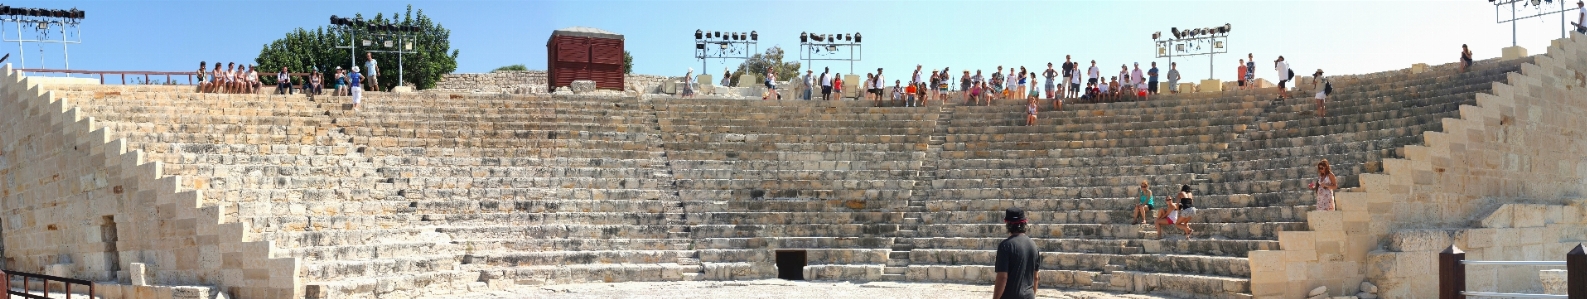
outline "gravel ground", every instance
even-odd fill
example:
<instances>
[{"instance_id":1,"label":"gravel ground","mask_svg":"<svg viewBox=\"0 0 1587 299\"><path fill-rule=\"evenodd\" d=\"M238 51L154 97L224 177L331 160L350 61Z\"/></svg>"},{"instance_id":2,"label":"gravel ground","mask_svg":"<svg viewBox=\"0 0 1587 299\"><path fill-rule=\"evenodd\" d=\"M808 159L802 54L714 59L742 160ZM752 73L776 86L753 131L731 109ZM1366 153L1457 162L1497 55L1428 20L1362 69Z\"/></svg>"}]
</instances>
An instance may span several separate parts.
<instances>
[{"instance_id":1,"label":"gravel ground","mask_svg":"<svg viewBox=\"0 0 1587 299\"><path fill-rule=\"evenodd\" d=\"M506 291L491 291L430 298L843 298L866 299L895 298L987 298L991 296L992 286L952 284L877 282L865 283L792 281L769 279L765 280L727 282L721 281L646 282L576 284L524 287ZM1073 299L1144 299L1169 297L1099 292L1038 289L1038 298Z\"/></svg>"}]
</instances>

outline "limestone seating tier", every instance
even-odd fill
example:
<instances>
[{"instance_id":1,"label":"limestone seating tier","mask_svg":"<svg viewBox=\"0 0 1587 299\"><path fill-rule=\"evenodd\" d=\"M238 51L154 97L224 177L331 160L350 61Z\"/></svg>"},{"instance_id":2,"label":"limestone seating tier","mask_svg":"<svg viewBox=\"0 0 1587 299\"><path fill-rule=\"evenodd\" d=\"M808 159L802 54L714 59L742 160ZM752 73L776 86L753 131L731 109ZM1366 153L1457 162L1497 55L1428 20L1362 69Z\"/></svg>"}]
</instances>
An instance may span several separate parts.
<instances>
[{"instance_id":1,"label":"limestone seating tier","mask_svg":"<svg viewBox=\"0 0 1587 299\"><path fill-rule=\"evenodd\" d=\"M1005 206L1025 206L1037 223L1031 232L1043 248L1043 280L1062 286L1108 290L1143 288L1171 294L1238 298L1250 292L1252 250L1277 250L1280 232L1307 231L1310 194L1303 186L1315 176L1311 164L1322 157L1333 161L1346 188L1360 175L1384 171L1383 159L1404 156L1399 147L1421 143L1424 131L1437 131L1497 81L1512 80L1518 63L1485 62L1466 75L1443 69L1416 75L1398 71L1333 78L1336 90L1327 119L1310 116L1309 96L1274 101L1275 89L1158 96L1110 103L1066 103L1064 111L1051 111L1045 99L1036 126L1024 126L1024 100L999 100L988 106L964 106L958 99L928 107L873 107L870 101L752 101L653 97L517 96L371 93L360 111L350 110L347 97L193 94L190 88L155 86L71 86L60 93L85 105L77 113L96 116L99 126L162 165L180 188L207 190L204 203L232 208L246 240L272 242L272 257L299 257L309 297L408 296L487 281L532 284L571 282L765 278L774 274L772 249L803 249L810 259L806 274L815 279L895 279L984 283L1001 227L995 220ZM1130 224L1135 180L1147 179L1163 200L1181 183L1197 189L1196 239L1181 239L1175 229L1160 237L1150 226Z\"/></svg>"}]
</instances>

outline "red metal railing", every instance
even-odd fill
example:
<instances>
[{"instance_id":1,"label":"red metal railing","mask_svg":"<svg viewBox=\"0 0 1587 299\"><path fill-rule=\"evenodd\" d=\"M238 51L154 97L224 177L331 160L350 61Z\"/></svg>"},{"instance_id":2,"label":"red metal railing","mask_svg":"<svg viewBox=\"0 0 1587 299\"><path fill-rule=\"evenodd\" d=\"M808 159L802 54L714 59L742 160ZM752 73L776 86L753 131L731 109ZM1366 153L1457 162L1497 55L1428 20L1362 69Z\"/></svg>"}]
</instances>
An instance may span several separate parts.
<instances>
[{"instance_id":1,"label":"red metal railing","mask_svg":"<svg viewBox=\"0 0 1587 299\"><path fill-rule=\"evenodd\" d=\"M49 281L57 281L63 284L65 298L72 298L72 285L85 285L88 291L87 296L92 299L97 295L93 283L86 280L67 278L38 274L21 272L0 270L0 286L5 289L7 299L14 295L26 298L39 299L51 299L49 289ZM42 280L43 284L41 286L43 296L31 293L31 288L30 281L34 279ZM13 276L22 278L23 288L19 291L11 288L11 280Z\"/></svg>"},{"instance_id":2,"label":"red metal railing","mask_svg":"<svg viewBox=\"0 0 1587 299\"><path fill-rule=\"evenodd\" d=\"M188 83L185 85L194 85L196 82L194 78L195 73L191 71L185 72L145 71L103 71L81 70L47 69L20 69L18 70L23 72L42 73L78 74L91 75L98 75L100 79L100 83L104 85L106 75L119 75L122 85L128 84L126 80L128 75L142 75L146 84L155 76L164 76L167 82L172 82L172 78L186 78Z\"/></svg>"}]
</instances>

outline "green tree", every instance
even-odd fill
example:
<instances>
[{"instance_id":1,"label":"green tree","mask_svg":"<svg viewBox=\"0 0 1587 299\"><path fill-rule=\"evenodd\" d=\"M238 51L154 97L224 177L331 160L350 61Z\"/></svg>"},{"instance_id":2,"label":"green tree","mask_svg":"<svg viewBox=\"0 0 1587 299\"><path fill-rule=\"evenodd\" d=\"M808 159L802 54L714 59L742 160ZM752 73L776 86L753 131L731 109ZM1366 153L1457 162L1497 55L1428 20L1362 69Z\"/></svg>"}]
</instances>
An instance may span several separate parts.
<instances>
[{"instance_id":1,"label":"green tree","mask_svg":"<svg viewBox=\"0 0 1587 299\"><path fill-rule=\"evenodd\" d=\"M451 32L424 14L423 10L416 11L408 4L405 13L392 13L390 18L378 13L373 18L364 20L371 24L388 24L418 26L421 31L414 36L413 53L400 54L394 53L373 53L374 58L379 61L380 71L378 76L383 88L397 86L399 73L403 75L402 81L415 84L420 89L433 88L443 75L453 72L456 68L456 61L459 51L450 48L449 37ZM341 30L333 30L323 27L311 29L297 28L287 33L285 37L264 45L255 62L262 68L261 73L274 73L284 66L292 72L306 72L317 70L322 72L324 82L332 82L335 74L331 71L336 67L348 69L355 63L360 66L364 64L367 50L388 50L375 44L366 48L360 44L354 53L337 47L355 43L354 36L361 40L372 35L364 28L354 28L351 35ZM275 76L260 76L265 85L275 84Z\"/></svg>"},{"instance_id":2,"label":"green tree","mask_svg":"<svg viewBox=\"0 0 1587 299\"><path fill-rule=\"evenodd\" d=\"M520 64L515 64L513 65L503 66L490 71L494 73L497 72L522 71L527 71L526 65Z\"/></svg>"},{"instance_id":3,"label":"green tree","mask_svg":"<svg viewBox=\"0 0 1587 299\"><path fill-rule=\"evenodd\" d=\"M757 54L753 55L742 63L733 73L731 79L734 86L737 86L739 77L744 74L753 74L763 79L768 69L773 70L779 80L787 81L791 78L795 78L799 76L801 69L801 65L798 61L790 62L783 62L785 52L778 46L773 46L761 54Z\"/></svg>"},{"instance_id":4,"label":"green tree","mask_svg":"<svg viewBox=\"0 0 1587 299\"><path fill-rule=\"evenodd\" d=\"M633 56L629 52L625 50L624 53L624 74L632 74L633 68Z\"/></svg>"}]
</instances>

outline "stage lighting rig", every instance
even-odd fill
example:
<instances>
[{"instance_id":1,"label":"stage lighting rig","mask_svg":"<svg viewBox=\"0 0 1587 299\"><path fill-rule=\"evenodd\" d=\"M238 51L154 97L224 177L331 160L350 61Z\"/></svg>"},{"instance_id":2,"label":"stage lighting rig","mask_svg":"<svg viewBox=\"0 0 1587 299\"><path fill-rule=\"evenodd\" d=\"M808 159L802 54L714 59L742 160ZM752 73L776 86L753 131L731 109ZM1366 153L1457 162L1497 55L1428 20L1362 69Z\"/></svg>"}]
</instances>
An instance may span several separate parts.
<instances>
[{"instance_id":1,"label":"stage lighting rig","mask_svg":"<svg viewBox=\"0 0 1587 299\"><path fill-rule=\"evenodd\" d=\"M1210 68L1214 55L1227 53L1228 39L1228 34L1233 28L1228 22L1220 26L1195 28L1187 28L1171 27L1169 31L1173 38L1168 38L1156 32L1152 35L1154 42L1154 53L1156 58L1168 58L1171 64L1174 57L1182 57L1208 55ZM1212 78L1213 71L1209 69L1209 78Z\"/></svg>"},{"instance_id":2,"label":"stage lighting rig","mask_svg":"<svg viewBox=\"0 0 1587 299\"><path fill-rule=\"evenodd\" d=\"M404 79L405 54L416 54L415 48L421 35L428 34L422 27L415 25L387 23L379 23L364 20L361 16L350 18L332 15L329 20L329 30L342 32L348 35L348 44L334 47L338 49L349 49L350 65L359 65L358 61L359 47L367 48L361 52L370 53L398 53L397 70L399 86Z\"/></svg>"},{"instance_id":3,"label":"stage lighting rig","mask_svg":"<svg viewBox=\"0 0 1587 299\"><path fill-rule=\"evenodd\" d=\"M754 30L748 32L722 31L706 31L702 29L697 29L694 35L694 57L702 62L702 70L708 69L708 59L747 59L757 53L759 32ZM714 48L708 45L715 45Z\"/></svg>"},{"instance_id":4,"label":"stage lighting rig","mask_svg":"<svg viewBox=\"0 0 1587 299\"><path fill-rule=\"evenodd\" d=\"M812 61L848 61L850 65L850 72L853 72L854 62L861 61L863 56L863 50L862 46L863 36L859 31L852 33L822 34L810 34L802 33L800 40L800 59L805 61L805 66L813 68ZM843 52L847 52L847 57L843 57Z\"/></svg>"},{"instance_id":5,"label":"stage lighting rig","mask_svg":"<svg viewBox=\"0 0 1587 299\"><path fill-rule=\"evenodd\" d=\"M0 22L11 22L16 24L17 32L13 37L8 36L3 39L7 42L17 42L19 49L18 68L25 68L26 61L23 49L27 43L38 44L41 57L44 51L43 44L62 44L63 64L69 70L69 45L82 43L80 25L86 15L85 11L76 8L66 9L46 9L13 7L6 5L0 5ZM25 33L22 28L32 29Z\"/></svg>"},{"instance_id":6,"label":"stage lighting rig","mask_svg":"<svg viewBox=\"0 0 1587 299\"><path fill-rule=\"evenodd\" d=\"M1577 30L1581 25L1574 22L1567 22L1567 16L1574 16L1575 7L1567 7L1567 1L1559 1L1559 10L1543 7L1544 2L1551 4L1556 1L1550 0L1543 1L1537 0L1489 0L1490 4L1495 6L1496 23L1501 24L1508 23L1512 24L1512 48L1518 44L1517 31L1517 21L1557 14L1560 15L1561 38L1567 37L1567 31ZM1510 5L1508 9L1511 15L1508 19L1500 16L1505 5ZM1529 6L1531 15L1520 15L1519 10ZM1517 8L1517 2L1523 5Z\"/></svg>"}]
</instances>

